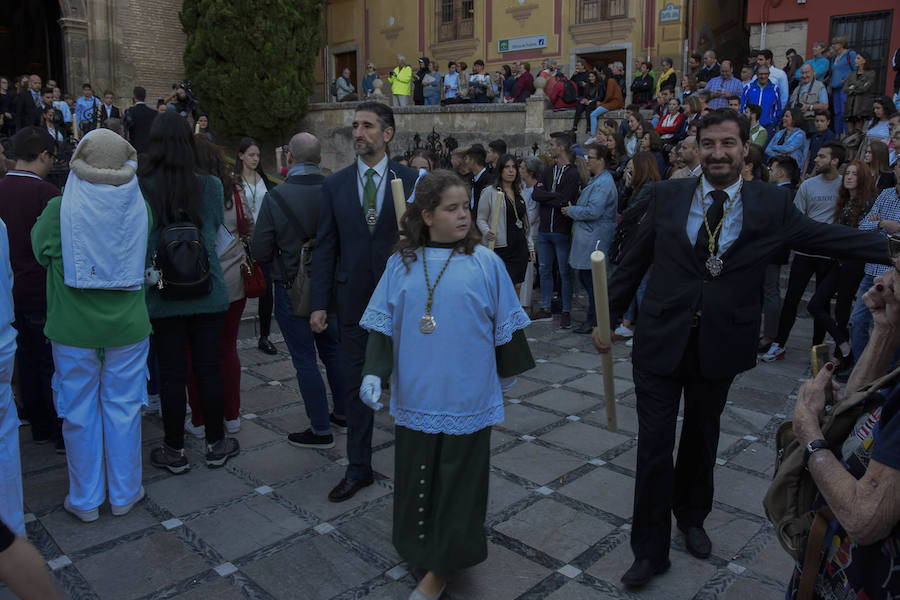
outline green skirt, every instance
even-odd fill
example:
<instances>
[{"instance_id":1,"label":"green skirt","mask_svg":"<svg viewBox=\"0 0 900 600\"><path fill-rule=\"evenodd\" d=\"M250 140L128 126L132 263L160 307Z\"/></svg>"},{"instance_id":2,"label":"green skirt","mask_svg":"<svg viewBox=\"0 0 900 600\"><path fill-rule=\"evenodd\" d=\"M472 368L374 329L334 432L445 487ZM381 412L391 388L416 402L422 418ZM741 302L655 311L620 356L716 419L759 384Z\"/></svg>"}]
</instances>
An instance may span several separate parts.
<instances>
[{"instance_id":1,"label":"green skirt","mask_svg":"<svg viewBox=\"0 0 900 600\"><path fill-rule=\"evenodd\" d=\"M468 435L427 434L400 426L395 426L395 467L393 529L393 543L400 556L410 565L442 575L480 563L487 558L487 541L484 528L487 508L490 458L490 427Z\"/></svg>"}]
</instances>

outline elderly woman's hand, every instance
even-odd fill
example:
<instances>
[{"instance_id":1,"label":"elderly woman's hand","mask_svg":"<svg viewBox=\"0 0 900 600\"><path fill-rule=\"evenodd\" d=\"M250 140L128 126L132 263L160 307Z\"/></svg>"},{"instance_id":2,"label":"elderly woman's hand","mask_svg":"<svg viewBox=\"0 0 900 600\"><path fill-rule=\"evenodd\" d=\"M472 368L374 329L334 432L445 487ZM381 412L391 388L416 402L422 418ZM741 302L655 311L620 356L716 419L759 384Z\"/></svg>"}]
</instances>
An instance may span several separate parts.
<instances>
[{"instance_id":1,"label":"elderly woman's hand","mask_svg":"<svg viewBox=\"0 0 900 600\"><path fill-rule=\"evenodd\" d=\"M836 403L838 398L838 388L831 380L834 370L834 364L829 362L819 372L816 377L805 382L799 391L794 410L793 427L794 432L801 444L805 445L809 442L823 437L819 422L819 417L823 412L826 401L826 387L831 385Z\"/></svg>"}]
</instances>

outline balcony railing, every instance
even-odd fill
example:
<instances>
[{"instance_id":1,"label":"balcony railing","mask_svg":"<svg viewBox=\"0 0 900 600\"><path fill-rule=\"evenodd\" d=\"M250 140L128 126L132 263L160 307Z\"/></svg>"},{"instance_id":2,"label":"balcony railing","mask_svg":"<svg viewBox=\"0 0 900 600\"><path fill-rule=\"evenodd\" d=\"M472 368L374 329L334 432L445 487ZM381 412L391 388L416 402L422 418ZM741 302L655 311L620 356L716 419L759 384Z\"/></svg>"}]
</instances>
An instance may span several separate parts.
<instances>
[{"instance_id":1,"label":"balcony railing","mask_svg":"<svg viewBox=\"0 0 900 600\"><path fill-rule=\"evenodd\" d=\"M577 23L591 23L610 19L623 18L627 16L627 0L577 0L577 7L576 11L577 19Z\"/></svg>"}]
</instances>

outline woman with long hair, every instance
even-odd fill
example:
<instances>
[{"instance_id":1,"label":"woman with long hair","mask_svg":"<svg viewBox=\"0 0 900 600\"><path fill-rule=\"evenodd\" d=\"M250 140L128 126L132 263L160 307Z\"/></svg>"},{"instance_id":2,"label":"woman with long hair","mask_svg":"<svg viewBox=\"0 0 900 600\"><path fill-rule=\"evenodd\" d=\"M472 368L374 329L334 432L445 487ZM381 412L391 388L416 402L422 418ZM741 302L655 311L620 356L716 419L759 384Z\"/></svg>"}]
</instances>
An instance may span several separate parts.
<instances>
[{"instance_id":1,"label":"woman with long hair","mask_svg":"<svg viewBox=\"0 0 900 600\"><path fill-rule=\"evenodd\" d=\"M482 191L478 204L476 225L482 234L485 246L494 241L494 250L503 261L518 295L526 273L528 263L534 260L534 248L528 216L527 206L521 192L522 186L516 158L509 154L504 154L497 162L494 185L486 188ZM503 192L504 201L500 209L496 234L491 231L498 192Z\"/></svg>"},{"instance_id":2,"label":"woman with long hair","mask_svg":"<svg viewBox=\"0 0 900 600\"><path fill-rule=\"evenodd\" d=\"M516 80L509 65L502 65L501 72L503 80L503 97L505 102L513 102L513 91L515 86Z\"/></svg>"},{"instance_id":3,"label":"woman with long hair","mask_svg":"<svg viewBox=\"0 0 900 600\"><path fill-rule=\"evenodd\" d=\"M768 169L764 162L764 152L762 148L754 144L750 144L747 154L744 159L744 165L742 169L742 176L745 181L757 180L767 182L769 181L769 176Z\"/></svg>"},{"instance_id":4,"label":"woman with long hair","mask_svg":"<svg viewBox=\"0 0 900 600\"><path fill-rule=\"evenodd\" d=\"M224 319L219 355L223 386L225 428L228 433L237 433L240 429L240 395L241 365L237 350L237 341L241 318L246 302L242 269L246 259L243 245L240 240L241 234L252 235L254 224L250 211L238 192L221 151L202 132L194 135L197 160L197 172L217 177L223 188L224 226L232 237L231 243L218 255L223 274L229 303ZM188 354L188 399L192 412L185 425L186 430L198 438L204 437L205 416L199 400L197 384Z\"/></svg>"},{"instance_id":5,"label":"woman with long hair","mask_svg":"<svg viewBox=\"0 0 900 600\"><path fill-rule=\"evenodd\" d=\"M244 204L250 207L250 215L255 223L258 216L264 197L272 185L262 168L260 158L260 145L253 138L245 137L240 140L235 161L234 177ZM258 342L258 349L267 354L272 355L277 354L277 350L269 339L273 310L273 294L272 283L268 274L264 273L266 280L266 293L259 298L258 311L260 336Z\"/></svg>"},{"instance_id":6,"label":"woman with long hair","mask_svg":"<svg viewBox=\"0 0 900 600\"><path fill-rule=\"evenodd\" d=\"M690 74L685 74L682 79L682 90L680 99L682 103L686 103L687 99L697 91L698 87L698 83L696 75Z\"/></svg>"},{"instance_id":7,"label":"woman with long hair","mask_svg":"<svg viewBox=\"0 0 900 600\"><path fill-rule=\"evenodd\" d=\"M868 68L870 56L866 51L858 50L856 54L855 71L848 74L845 78L842 85L843 92L846 96L844 107L844 116L847 126L847 133L852 134L856 132L860 123L872 118L875 81L875 73Z\"/></svg>"},{"instance_id":8,"label":"woman with long hair","mask_svg":"<svg viewBox=\"0 0 900 600\"><path fill-rule=\"evenodd\" d=\"M873 119L868 123L867 136L868 142L879 141L886 144L890 141L890 120L893 115L897 113L897 108L888 96L876 96L873 102Z\"/></svg>"},{"instance_id":9,"label":"woman with long hair","mask_svg":"<svg viewBox=\"0 0 900 600\"><path fill-rule=\"evenodd\" d=\"M657 162L657 168L660 175L666 173L667 167L665 157L663 153L663 144L659 134L652 127L644 130L643 136L641 140L641 151L650 152L655 158Z\"/></svg>"},{"instance_id":10,"label":"woman with long hair","mask_svg":"<svg viewBox=\"0 0 900 600\"><path fill-rule=\"evenodd\" d=\"M480 243L478 231L472 226L467 187L453 172L438 170L419 180L414 199L401 219L397 252L392 255L359 323L369 331L360 400L374 410L380 410L382 382L391 381L390 415L395 419L395 442L393 543L402 560L426 572L410 599L438 598L444 591L449 574L485 561L488 549L484 523L487 510L491 427L504 421L503 393L515 384L515 376L535 366L523 330L531 322L522 310L502 261Z\"/></svg>"},{"instance_id":11,"label":"woman with long hair","mask_svg":"<svg viewBox=\"0 0 900 600\"><path fill-rule=\"evenodd\" d=\"M637 110L629 112L626 118L627 129L627 133L624 139L625 145L626 155L630 157L634 155L640 148L640 141L641 137L638 133L641 129L641 118L640 111Z\"/></svg>"},{"instance_id":12,"label":"woman with long hair","mask_svg":"<svg viewBox=\"0 0 900 600\"><path fill-rule=\"evenodd\" d=\"M198 397L204 413L207 467L220 467L240 452L237 440L225 436L224 425L223 383L220 371L219 351L225 314L228 308L228 296L222 271L214 246L218 230L224 222L223 189L217 176L198 174L194 138L186 121L175 112L167 112L157 116L151 129L148 151L142 157L138 172L141 187L153 212L153 225L148 241L147 268L156 268L160 234L172 224L181 223L199 230L208 263L210 291L181 298L166 293L157 285L146 286L147 305L153 328L161 383L160 393L165 435L164 444L151 452L151 464L177 474L187 471L190 467L184 454L185 392L187 380L186 355L189 344L198 391Z\"/></svg>"},{"instance_id":13,"label":"woman with long hair","mask_svg":"<svg viewBox=\"0 0 900 600\"><path fill-rule=\"evenodd\" d=\"M585 84L581 92L581 97L576 105L573 125L571 130L576 131L582 116L586 115L586 133L591 133L591 121L590 116L599 103L604 98L605 90L596 70L592 70L587 73ZM592 122L596 123L596 117Z\"/></svg>"},{"instance_id":14,"label":"woman with long hair","mask_svg":"<svg viewBox=\"0 0 900 600\"><path fill-rule=\"evenodd\" d=\"M769 160L775 156L781 154L787 155L794 159L798 165L804 164L806 150L808 145L804 125L803 111L798 107L785 109L782 119L783 129L774 134L765 148L765 154Z\"/></svg>"},{"instance_id":15,"label":"woman with long hair","mask_svg":"<svg viewBox=\"0 0 900 600\"><path fill-rule=\"evenodd\" d=\"M610 261L619 264L627 252L639 225L649 206L648 184L661 180L657 160L651 152L641 151L628 161L625 173L625 189L619 202L619 210L621 214L621 221L616 230L610 249ZM615 336L628 339L627 346L631 346L634 326L646 286L647 275L645 275L628 310L623 316L622 322L614 332Z\"/></svg>"},{"instance_id":16,"label":"woman with long hair","mask_svg":"<svg viewBox=\"0 0 900 600\"><path fill-rule=\"evenodd\" d=\"M873 179L874 179L876 187L879 191L896 186L896 179L894 174L890 167L890 156L888 148L885 143L878 141L872 141L867 146L864 156L864 160Z\"/></svg>"},{"instance_id":17,"label":"woman with long hair","mask_svg":"<svg viewBox=\"0 0 900 600\"><path fill-rule=\"evenodd\" d=\"M848 320L859 286L864 274L865 261L843 260L833 260L833 265L819 284L808 304L808 312L835 340L835 356L841 361L836 373L848 373L854 362L849 339ZM846 166L838 193L838 200L835 207L834 220L836 224L856 229L873 205L878 192L869 168L860 160L853 160ZM833 318L830 309L832 297L837 294Z\"/></svg>"},{"instance_id":18,"label":"woman with long hair","mask_svg":"<svg viewBox=\"0 0 900 600\"><path fill-rule=\"evenodd\" d=\"M681 104L677 97L673 97L668 101L666 112L658 122L655 128L656 132L660 135L661 139L667 141L678 141L677 135L681 129L682 122L686 116L681 110Z\"/></svg>"}]
</instances>

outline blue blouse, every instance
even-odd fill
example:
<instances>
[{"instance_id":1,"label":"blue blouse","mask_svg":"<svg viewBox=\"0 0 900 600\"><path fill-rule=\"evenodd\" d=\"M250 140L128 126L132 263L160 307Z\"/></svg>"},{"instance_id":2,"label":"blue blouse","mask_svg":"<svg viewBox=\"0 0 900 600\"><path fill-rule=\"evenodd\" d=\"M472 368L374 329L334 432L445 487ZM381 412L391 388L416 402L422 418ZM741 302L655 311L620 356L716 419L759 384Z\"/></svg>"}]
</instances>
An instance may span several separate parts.
<instances>
[{"instance_id":1,"label":"blue blouse","mask_svg":"<svg viewBox=\"0 0 900 600\"><path fill-rule=\"evenodd\" d=\"M798 168L802 169L806 157L807 143L806 133L799 127L795 127L789 136L786 134L787 130L783 129L775 134L769 142L765 150L765 155L771 158L783 153L790 156L796 160Z\"/></svg>"}]
</instances>

